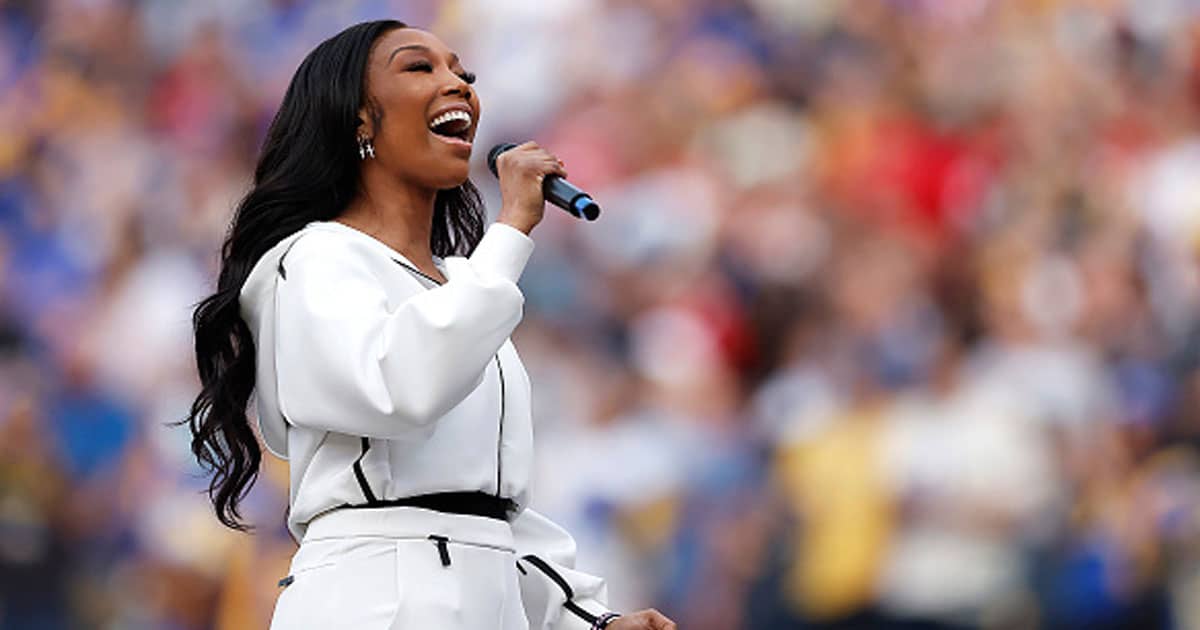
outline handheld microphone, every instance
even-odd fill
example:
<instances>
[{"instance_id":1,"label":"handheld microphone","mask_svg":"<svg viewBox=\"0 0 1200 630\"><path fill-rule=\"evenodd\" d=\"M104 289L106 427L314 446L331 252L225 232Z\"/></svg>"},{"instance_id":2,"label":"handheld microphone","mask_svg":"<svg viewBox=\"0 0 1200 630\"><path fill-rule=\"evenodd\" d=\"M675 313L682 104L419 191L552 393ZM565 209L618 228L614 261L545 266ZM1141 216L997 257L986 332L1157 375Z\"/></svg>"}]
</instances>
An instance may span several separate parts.
<instances>
[{"instance_id":1,"label":"handheld microphone","mask_svg":"<svg viewBox=\"0 0 1200 630\"><path fill-rule=\"evenodd\" d=\"M543 180L543 195L545 200L565 210L577 218L583 218L590 221L594 220L600 215L600 207L589 194L557 175L548 175ZM488 167L494 176L499 177L496 165L496 158L504 152L517 146L513 143L501 143L494 146L489 152L487 160Z\"/></svg>"}]
</instances>

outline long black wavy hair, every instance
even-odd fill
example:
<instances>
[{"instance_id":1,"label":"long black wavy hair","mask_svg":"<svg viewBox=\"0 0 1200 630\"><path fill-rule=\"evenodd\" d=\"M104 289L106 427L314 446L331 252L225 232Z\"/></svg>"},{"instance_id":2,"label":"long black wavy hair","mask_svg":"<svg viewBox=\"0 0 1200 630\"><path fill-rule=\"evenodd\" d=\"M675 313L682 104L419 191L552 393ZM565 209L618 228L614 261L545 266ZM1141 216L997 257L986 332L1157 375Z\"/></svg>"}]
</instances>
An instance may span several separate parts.
<instances>
[{"instance_id":1,"label":"long black wavy hair","mask_svg":"<svg viewBox=\"0 0 1200 630\"><path fill-rule=\"evenodd\" d=\"M266 134L254 174L253 186L237 206L220 252L221 262L216 292L199 302L193 314L195 356L202 387L182 424L190 426L191 449L201 466L211 475L208 492L219 520L232 529L247 530L238 506L257 478L263 451L247 416L248 402L255 385L255 348L250 329L239 314L239 293L255 264L266 251L313 220L330 220L340 215L360 190L360 161L356 131L360 124L358 114L365 104L377 127L383 116L367 94L366 67L373 46L382 34L408 25L393 19L355 24L318 45L301 63ZM482 238L485 216L479 193L469 180L456 188L439 191L436 196L431 239L432 252L437 256L468 255Z\"/></svg>"}]
</instances>

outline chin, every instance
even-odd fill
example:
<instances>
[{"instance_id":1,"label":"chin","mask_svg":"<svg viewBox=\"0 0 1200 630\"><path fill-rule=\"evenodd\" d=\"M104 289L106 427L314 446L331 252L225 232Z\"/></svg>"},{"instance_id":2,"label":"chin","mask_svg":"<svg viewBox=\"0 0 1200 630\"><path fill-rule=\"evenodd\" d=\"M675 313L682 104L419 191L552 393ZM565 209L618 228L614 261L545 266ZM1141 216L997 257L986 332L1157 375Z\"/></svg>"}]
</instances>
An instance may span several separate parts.
<instances>
[{"instance_id":1,"label":"chin","mask_svg":"<svg viewBox=\"0 0 1200 630\"><path fill-rule=\"evenodd\" d=\"M443 178L439 178L435 186L439 190L446 190L456 188L469 180L469 170L464 168L460 174L456 173L452 175L448 175Z\"/></svg>"}]
</instances>

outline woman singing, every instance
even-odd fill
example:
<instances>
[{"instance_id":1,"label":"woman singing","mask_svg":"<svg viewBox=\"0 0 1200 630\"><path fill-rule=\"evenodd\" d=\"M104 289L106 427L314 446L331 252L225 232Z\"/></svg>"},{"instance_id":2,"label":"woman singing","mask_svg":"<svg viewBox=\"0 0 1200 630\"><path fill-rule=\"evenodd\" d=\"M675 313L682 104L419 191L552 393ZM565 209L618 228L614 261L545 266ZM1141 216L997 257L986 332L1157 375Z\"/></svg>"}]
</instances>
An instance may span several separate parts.
<instances>
[{"instance_id":1,"label":"woman singing","mask_svg":"<svg viewBox=\"0 0 1200 630\"><path fill-rule=\"evenodd\" d=\"M534 246L528 235L543 217L542 178L565 174L561 161L531 142L504 153L497 162L503 203L496 222L484 230L485 213L467 172L481 106L459 58L436 37L393 20L355 25L316 47L299 66L265 138L252 189L239 204L223 247L217 292L201 302L194 313L195 347L202 388L187 417L195 456L213 474L209 490L220 521L244 530L238 505L258 475L261 452L247 416L249 397L255 389L259 430L268 450L290 462L289 530L300 543L276 605L271 628L396 628L417 630L668 629L676 625L653 609L620 616L605 609L604 580L574 570L574 542L570 535L528 507L532 451L530 383L509 336L522 317L523 297L516 283Z\"/></svg>"}]
</instances>

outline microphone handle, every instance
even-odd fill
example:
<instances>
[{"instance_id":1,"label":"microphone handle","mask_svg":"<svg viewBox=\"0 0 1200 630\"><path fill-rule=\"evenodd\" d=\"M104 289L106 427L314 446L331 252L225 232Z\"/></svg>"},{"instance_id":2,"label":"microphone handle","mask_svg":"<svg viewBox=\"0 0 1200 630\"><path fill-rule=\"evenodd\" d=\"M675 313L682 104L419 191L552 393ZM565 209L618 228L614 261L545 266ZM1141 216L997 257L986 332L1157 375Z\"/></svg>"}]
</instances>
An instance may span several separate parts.
<instances>
[{"instance_id":1,"label":"microphone handle","mask_svg":"<svg viewBox=\"0 0 1200 630\"><path fill-rule=\"evenodd\" d=\"M600 212L599 206L590 195L559 176L555 175L549 175L543 179L543 195L546 201L562 208L576 217L591 221L596 219Z\"/></svg>"}]
</instances>

